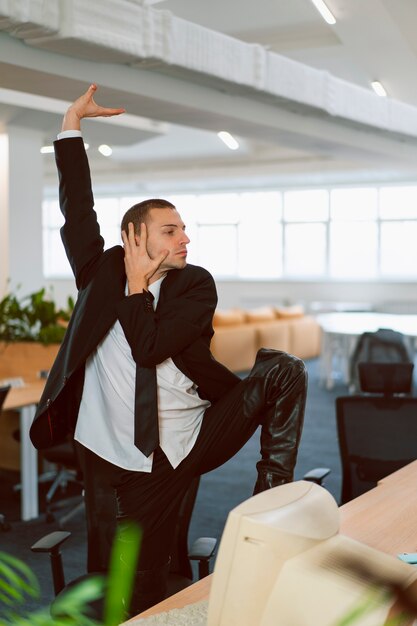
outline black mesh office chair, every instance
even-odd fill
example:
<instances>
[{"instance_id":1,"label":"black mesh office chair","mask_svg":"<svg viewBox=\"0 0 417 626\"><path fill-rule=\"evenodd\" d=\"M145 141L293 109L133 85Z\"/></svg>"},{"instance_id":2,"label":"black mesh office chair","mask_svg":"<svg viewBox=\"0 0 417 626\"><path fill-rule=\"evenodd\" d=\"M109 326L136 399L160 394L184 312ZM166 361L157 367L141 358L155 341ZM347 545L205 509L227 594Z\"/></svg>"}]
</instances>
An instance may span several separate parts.
<instances>
[{"instance_id":1,"label":"black mesh office chair","mask_svg":"<svg viewBox=\"0 0 417 626\"><path fill-rule=\"evenodd\" d=\"M417 458L417 398L407 395L411 388L413 363L359 363L359 376L363 394L340 397L336 399L336 411L338 435L342 466L342 487L341 502L345 503L374 487L380 479L402 467Z\"/></svg>"},{"instance_id":2,"label":"black mesh office chair","mask_svg":"<svg viewBox=\"0 0 417 626\"><path fill-rule=\"evenodd\" d=\"M198 575L199 579L208 575L210 561L214 555L217 542L214 538L200 538L195 541L192 547L188 550L188 531L200 481L198 476L193 481L185 495L180 508L171 558L171 564L168 582L167 597L193 583L193 576L191 561L198 561ZM67 584L66 586L64 574L60 547L70 536L70 532L56 531L42 538L31 547L31 551L49 553L51 561L52 575L55 594L59 594L90 576L94 575L93 571ZM109 526L109 515L103 521L103 532L97 532L97 540L100 544L103 558L97 564L99 568L99 574L103 573L103 562L108 562L112 540L115 528ZM102 616L103 606L102 602L96 602L91 605L93 616L99 620ZM107 504L110 510L113 504L108 499ZM105 493L100 502L104 502Z\"/></svg>"},{"instance_id":3,"label":"black mesh office chair","mask_svg":"<svg viewBox=\"0 0 417 626\"><path fill-rule=\"evenodd\" d=\"M57 468L52 472L47 472L45 476L40 477L41 482L46 479L52 478L52 483L45 497L45 503L46 521L51 522L55 520L55 511L62 508L67 507L69 511L58 520L61 529L76 514L84 509L84 502L82 494L83 487L81 470L77 458L72 440L68 440L62 444L54 446L45 450L42 454L44 459L50 463L54 464ZM68 497L68 487L71 483L77 486L77 494ZM56 495L63 495L63 498L57 498Z\"/></svg>"},{"instance_id":4,"label":"black mesh office chair","mask_svg":"<svg viewBox=\"0 0 417 626\"><path fill-rule=\"evenodd\" d=\"M361 388L359 377L359 363L411 363L413 361L408 340L404 335L391 329L381 328L374 332L365 332L359 337L351 357L349 366L350 372L350 391L355 391Z\"/></svg>"},{"instance_id":5,"label":"black mesh office chair","mask_svg":"<svg viewBox=\"0 0 417 626\"><path fill-rule=\"evenodd\" d=\"M0 412L1 412L4 402L8 393L10 389L10 385L5 385L7 386L1 386L0 389ZM7 531L11 529L10 525L6 520L4 514L0 513L0 530L3 531Z\"/></svg>"}]
</instances>

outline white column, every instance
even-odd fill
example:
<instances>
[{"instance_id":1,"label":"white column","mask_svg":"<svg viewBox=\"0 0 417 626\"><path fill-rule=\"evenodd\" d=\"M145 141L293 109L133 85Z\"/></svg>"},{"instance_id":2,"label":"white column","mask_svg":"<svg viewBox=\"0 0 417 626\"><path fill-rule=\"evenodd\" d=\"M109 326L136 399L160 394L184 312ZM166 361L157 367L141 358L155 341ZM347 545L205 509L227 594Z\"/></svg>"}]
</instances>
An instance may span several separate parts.
<instances>
[{"instance_id":1,"label":"white column","mask_svg":"<svg viewBox=\"0 0 417 626\"><path fill-rule=\"evenodd\" d=\"M43 142L43 132L15 126L8 126L8 232L9 236L8 255L8 275L10 279L10 288L14 291L19 284L19 296L23 296L41 288L44 284L42 261L42 209L43 187L43 156L39 153Z\"/></svg>"}]
</instances>

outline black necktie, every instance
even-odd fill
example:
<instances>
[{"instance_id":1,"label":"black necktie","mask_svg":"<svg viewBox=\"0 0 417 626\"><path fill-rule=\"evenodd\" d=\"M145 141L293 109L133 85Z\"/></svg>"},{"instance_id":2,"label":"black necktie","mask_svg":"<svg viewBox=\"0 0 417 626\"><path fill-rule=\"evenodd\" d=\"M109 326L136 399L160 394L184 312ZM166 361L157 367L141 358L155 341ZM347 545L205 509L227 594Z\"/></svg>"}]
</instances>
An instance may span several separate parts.
<instances>
[{"instance_id":1,"label":"black necktie","mask_svg":"<svg viewBox=\"0 0 417 626\"><path fill-rule=\"evenodd\" d=\"M135 406L134 444L147 458L158 447L159 443L158 411L157 400L157 384L156 371L155 367L145 367L137 366L136 373L136 386L137 392Z\"/></svg>"},{"instance_id":2,"label":"black necktie","mask_svg":"<svg viewBox=\"0 0 417 626\"><path fill-rule=\"evenodd\" d=\"M136 371L135 423L134 430L134 444L147 458L158 447L159 443L158 409L157 396L157 380L155 367L147 367L137 366ZM148 313L153 313L153 304L154 297L150 292L144 291L145 309Z\"/></svg>"}]
</instances>

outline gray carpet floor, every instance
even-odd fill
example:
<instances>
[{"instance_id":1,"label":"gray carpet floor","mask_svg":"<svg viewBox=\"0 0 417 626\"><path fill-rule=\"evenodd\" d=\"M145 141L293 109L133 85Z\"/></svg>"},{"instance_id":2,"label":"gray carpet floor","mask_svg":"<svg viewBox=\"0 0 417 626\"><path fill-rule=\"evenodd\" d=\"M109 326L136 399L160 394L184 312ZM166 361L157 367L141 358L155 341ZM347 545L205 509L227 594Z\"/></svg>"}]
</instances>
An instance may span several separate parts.
<instances>
[{"instance_id":1,"label":"gray carpet floor","mask_svg":"<svg viewBox=\"0 0 417 626\"><path fill-rule=\"evenodd\" d=\"M241 502L250 497L256 477L256 463L259 458L259 429L241 451L225 465L202 478L191 524L189 538L191 543L198 536L212 536L220 538L229 511ZM326 390L319 386L317 359L306 362L309 375L309 386L305 421L296 470L296 479L302 478L303 474L314 467L325 466L331 468L331 474L326 480L326 486L337 501L340 495L341 475L335 421L335 398L346 393L346 388L340 385L331 391ZM43 554L33 554L29 547L39 538L57 528L57 524L47 524L43 515L30 522L21 522L17 520L18 496L12 496L5 486L10 477L0 473L0 511L6 513L12 524L11 532L0 533L0 550L6 551L24 561L33 569L39 580L42 594L38 600L27 601L27 609L32 610L48 604L53 597L48 557ZM85 547L86 535L82 515L77 515L65 528L73 533L62 549L67 580L71 580L85 572Z\"/></svg>"}]
</instances>

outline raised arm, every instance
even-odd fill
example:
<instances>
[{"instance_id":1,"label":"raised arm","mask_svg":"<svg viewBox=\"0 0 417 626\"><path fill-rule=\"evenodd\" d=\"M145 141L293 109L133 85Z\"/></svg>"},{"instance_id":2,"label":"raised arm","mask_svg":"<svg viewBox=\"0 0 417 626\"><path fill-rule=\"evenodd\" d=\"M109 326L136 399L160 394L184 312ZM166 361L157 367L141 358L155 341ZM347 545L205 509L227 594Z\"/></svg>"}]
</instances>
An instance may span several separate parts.
<instances>
[{"instance_id":1,"label":"raised arm","mask_svg":"<svg viewBox=\"0 0 417 626\"><path fill-rule=\"evenodd\" d=\"M60 139L55 142L55 151L60 183L59 187L60 207L65 219L65 223L61 230L61 234L65 249L79 288L87 283L89 275L89 270L102 253L104 244L93 208L94 202L91 185L90 171L80 131L81 119L101 116L108 117L122 113L124 109L106 108L98 105L94 100L94 94L97 89L96 85L92 84L87 91L70 106L63 118L62 131L73 131L70 139L60 135Z\"/></svg>"},{"instance_id":2,"label":"raised arm","mask_svg":"<svg viewBox=\"0 0 417 626\"><path fill-rule=\"evenodd\" d=\"M77 99L68 109L63 119L62 127L62 131L73 130L81 130L81 120L85 118L102 117L110 117L118 115L125 112L125 109L121 108L108 108L98 105L94 99L94 95L97 90L97 85L93 83L84 94Z\"/></svg>"}]
</instances>

